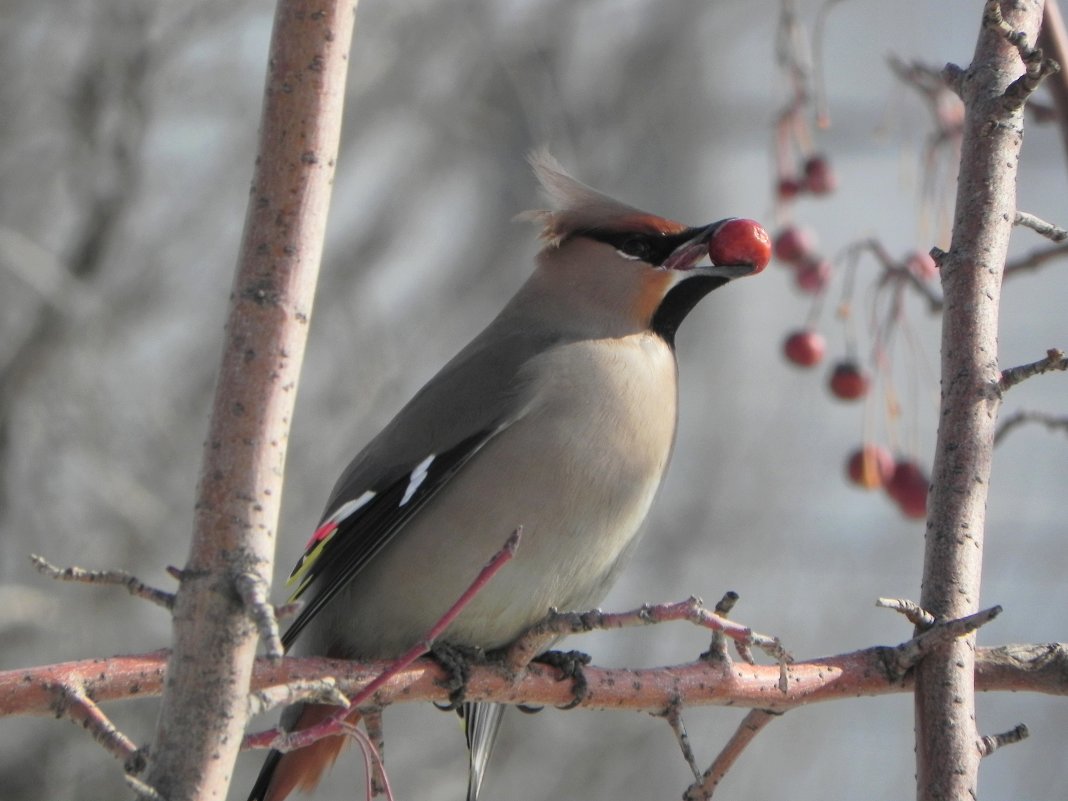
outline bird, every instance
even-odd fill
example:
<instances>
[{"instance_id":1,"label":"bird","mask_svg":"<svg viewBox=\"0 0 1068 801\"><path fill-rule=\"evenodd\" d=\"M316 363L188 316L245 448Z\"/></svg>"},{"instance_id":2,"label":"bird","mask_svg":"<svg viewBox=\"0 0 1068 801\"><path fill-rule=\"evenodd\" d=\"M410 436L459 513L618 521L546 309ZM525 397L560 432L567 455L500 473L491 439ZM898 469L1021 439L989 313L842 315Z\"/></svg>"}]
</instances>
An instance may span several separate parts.
<instances>
[{"instance_id":1,"label":"bird","mask_svg":"<svg viewBox=\"0 0 1068 801\"><path fill-rule=\"evenodd\" d=\"M356 456L336 481L319 524L290 576L303 607L282 638L288 653L363 660L395 658L417 642L456 600L513 531L522 528L522 542L515 556L468 604L441 636L447 644L490 651L505 647L553 610L585 610L599 604L633 551L662 481L675 443L678 393L675 336L681 322L704 296L733 279L760 271L753 263L707 264L710 243L729 219L694 228L619 202L572 177L546 150L528 156L549 207L519 215L540 227L541 246L529 278L487 327L442 368ZM336 758L346 738L333 735L297 751L269 753L248 801L281 801L295 789L310 792ZM463 705L469 752L469 801L477 799L505 706L482 703ZM305 702L286 709L281 723L288 731L304 729L333 713L334 707Z\"/></svg>"}]
</instances>

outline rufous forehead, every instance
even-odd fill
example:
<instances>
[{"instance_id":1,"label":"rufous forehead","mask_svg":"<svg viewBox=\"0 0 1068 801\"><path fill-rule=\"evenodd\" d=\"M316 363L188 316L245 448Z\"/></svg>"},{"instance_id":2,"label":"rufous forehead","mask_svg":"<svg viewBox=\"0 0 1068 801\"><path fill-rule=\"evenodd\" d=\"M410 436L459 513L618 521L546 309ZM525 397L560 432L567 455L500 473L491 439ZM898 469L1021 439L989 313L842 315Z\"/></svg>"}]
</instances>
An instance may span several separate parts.
<instances>
[{"instance_id":1,"label":"rufous forehead","mask_svg":"<svg viewBox=\"0 0 1068 801\"><path fill-rule=\"evenodd\" d=\"M639 233L664 234L677 234L687 230L688 226L681 223L648 213L637 213L622 216L613 221L612 228L616 230L633 231Z\"/></svg>"}]
</instances>

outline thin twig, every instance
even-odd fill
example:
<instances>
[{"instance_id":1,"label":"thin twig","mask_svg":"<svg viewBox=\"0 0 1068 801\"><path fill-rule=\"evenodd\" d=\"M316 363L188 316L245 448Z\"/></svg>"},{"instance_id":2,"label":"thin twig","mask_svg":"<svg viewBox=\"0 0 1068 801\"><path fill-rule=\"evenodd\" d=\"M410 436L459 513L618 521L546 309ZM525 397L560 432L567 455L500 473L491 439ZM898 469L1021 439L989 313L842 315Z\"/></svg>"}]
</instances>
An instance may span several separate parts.
<instances>
[{"instance_id":1,"label":"thin twig","mask_svg":"<svg viewBox=\"0 0 1068 801\"><path fill-rule=\"evenodd\" d=\"M138 747L116 727L94 701L89 698L81 688L68 686L57 686L53 688L54 694L53 710L57 716L65 716L88 731L95 741L109 753L124 763L133 758L138 752Z\"/></svg>"},{"instance_id":2,"label":"thin twig","mask_svg":"<svg viewBox=\"0 0 1068 801\"><path fill-rule=\"evenodd\" d=\"M697 764L682 716L682 704L677 698L659 715L667 721L673 732L680 747L683 757L689 766L696 780L701 781L701 772Z\"/></svg>"},{"instance_id":3,"label":"thin twig","mask_svg":"<svg viewBox=\"0 0 1068 801\"><path fill-rule=\"evenodd\" d=\"M523 668L537 652L537 647L547 639L554 639L570 634L648 625L671 621L686 621L725 634L741 646L740 651L744 654L745 646L757 647L784 666L792 659L778 638L756 633L750 628L720 616L707 609L699 598L692 597L683 602L659 604L647 604L637 609L621 613L606 613L599 610L584 612L565 612L551 611L544 621L534 626L509 648L504 664L513 669Z\"/></svg>"},{"instance_id":4,"label":"thin twig","mask_svg":"<svg viewBox=\"0 0 1068 801\"><path fill-rule=\"evenodd\" d=\"M367 735L374 749L370 763L370 770L366 771L369 784L369 798L375 798L385 795L388 799L392 799L392 794L384 762L384 754L385 740L381 710L365 710L363 717Z\"/></svg>"},{"instance_id":5,"label":"thin twig","mask_svg":"<svg viewBox=\"0 0 1068 801\"><path fill-rule=\"evenodd\" d=\"M120 570L89 570L75 566L59 568L38 555L31 555L30 558L35 568L43 574L58 580L92 584L124 586L131 595L147 600L168 610L172 609L174 602L174 594L148 586L133 575Z\"/></svg>"},{"instance_id":6,"label":"thin twig","mask_svg":"<svg viewBox=\"0 0 1068 801\"><path fill-rule=\"evenodd\" d=\"M303 701L313 701L317 703L348 707L350 703L348 699L338 688L336 680L332 676L320 679L306 680L296 680L285 684L267 687L249 694L249 717L261 714L279 706L287 706Z\"/></svg>"},{"instance_id":7,"label":"thin twig","mask_svg":"<svg viewBox=\"0 0 1068 801\"><path fill-rule=\"evenodd\" d=\"M1053 247L1035 250L1023 257L1006 263L1004 272L1006 277L1020 272L1037 269L1049 262L1062 257L1068 256L1068 244L1062 244Z\"/></svg>"},{"instance_id":8,"label":"thin twig","mask_svg":"<svg viewBox=\"0 0 1068 801\"><path fill-rule=\"evenodd\" d=\"M350 703L316 725L297 731L285 733L274 730L246 736L245 741L248 747L260 747L269 736L274 735L268 742L270 747L283 752L295 750L309 745L326 736L337 734L344 721L382 686L430 650L431 646L471 601L514 555L521 539L522 527L518 527L501 548L482 569L468 588L435 624L427 634L352 698Z\"/></svg>"},{"instance_id":9,"label":"thin twig","mask_svg":"<svg viewBox=\"0 0 1068 801\"><path fill-rule=\"evenodd\" d=\"M987 757L995 751L1004 746L1017 743L1025 739L1029 736L1029 730L1025 724L1019 723L1014 729L1000 734L992 735L985 735L980 738L978 746L982 757Z\"/></svg>"},{"instance_id":10,"label":"thin twig","mask_svg":"<svg viewBox=\"0 0 1068 801\"><path fill-rule=\"evenodd\" d=\"M683 795L684 801L706 801L712 798L714 791L749 743L775 718L783 713L765 709L751 709L730 739L713 762L696 783L690 786Z\"/></svg>"},{"instance_id":11,"label":"thin twig","mask_svg":"<svg viewBox=\"0 0 1068 801\"><path fill-rule=\"evenodd\" d=\"M1014 225L1025 227L1054 242L1060 243L1068 239L1068 230L1043 220L1035 215L1025 212L1017 211L1016 216L1014 221Z\"/></svg>"},{"instance_id":12,"label":"thin twig","mask_svg":"<svg viewBox=\"0 0 1068 801\"><path fill-rule=\"evenodd\" d=\"M1051 371L1063 371L1068 370L1068 358L1063 351L1056 348L1052 348L1048 350L1045 358L1034 362L1003 370L997 387L1003 392L1031 377Z\"/></svg>"},{"instance_id":13,"label":"thin twig","mask_svg":"<svg viewBox=\"0 0 1068 801\"><path fill-rule=\"evenodd\" d=\"M994 436L994 444L998 445L1012 430L1025 423L1039 423L1051 430L1062 430L1068 433L1068 416L1058 416L1041 412L1020 410L1002 420Z\"/></svg>"}]
</instances>

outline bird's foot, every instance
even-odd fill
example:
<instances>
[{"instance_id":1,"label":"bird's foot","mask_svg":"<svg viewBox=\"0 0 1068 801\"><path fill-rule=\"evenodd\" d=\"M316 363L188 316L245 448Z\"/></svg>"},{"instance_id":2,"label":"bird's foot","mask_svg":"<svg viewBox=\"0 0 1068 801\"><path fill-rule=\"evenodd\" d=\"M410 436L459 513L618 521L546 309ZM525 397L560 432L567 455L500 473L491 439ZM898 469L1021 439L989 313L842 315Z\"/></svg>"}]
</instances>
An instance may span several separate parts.
<instances>
[{"instance_id":1,"label":"bird's foot","mask_svg":"<svg viewBox=\"0 0 1068 801\"><path fill-rule=\"evenodd\" d=\"M486 662L485 652L478 648L438 642L430 647L430 656L435 659L447 674L447 678L440 682L441 686L449 692L449 703L434 705L445 712L459 709L464 702L472 665L482 664Z\"/></svg>"},{"instance_id":2,"label":"bird's foot","mask_svg":"<svg viewBox=\"0 0 1068 801\"><path fill-rule=\"evenodd\" d=\"M555 667L560 671L564 679L570 678L573 682L573 701L559 708L572 709L586 699L589 692L588 683L583 668L591 662L591 656L579 650L565 651L547 651L537 656L533 661Z\"/></svg>"}]
</instances>

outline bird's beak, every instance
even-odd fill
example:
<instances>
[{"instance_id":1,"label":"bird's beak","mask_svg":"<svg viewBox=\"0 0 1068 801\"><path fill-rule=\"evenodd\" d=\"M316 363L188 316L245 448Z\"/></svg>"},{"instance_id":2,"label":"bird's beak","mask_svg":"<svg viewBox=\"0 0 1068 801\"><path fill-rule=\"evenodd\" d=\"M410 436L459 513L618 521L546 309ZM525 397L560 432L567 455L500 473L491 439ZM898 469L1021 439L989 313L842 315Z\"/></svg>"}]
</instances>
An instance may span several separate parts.
<instances>
[{"instance_id":1,"label":"bird's beak","mask_svg":"<svg viewBox=\"0 0 1068 801\"><path fill-rule=\"evenodd\" d=\"M750 264L726 265L715 265L709 264L698 266L701 261L708 258L709 243L720 227L733 218L728 218L700 228L691 229L693 236L675 249L661 265L663 269L682 271L698 270L700 274L730 279L749 275L757 270Z\"/></svg>"}]
</instances>

